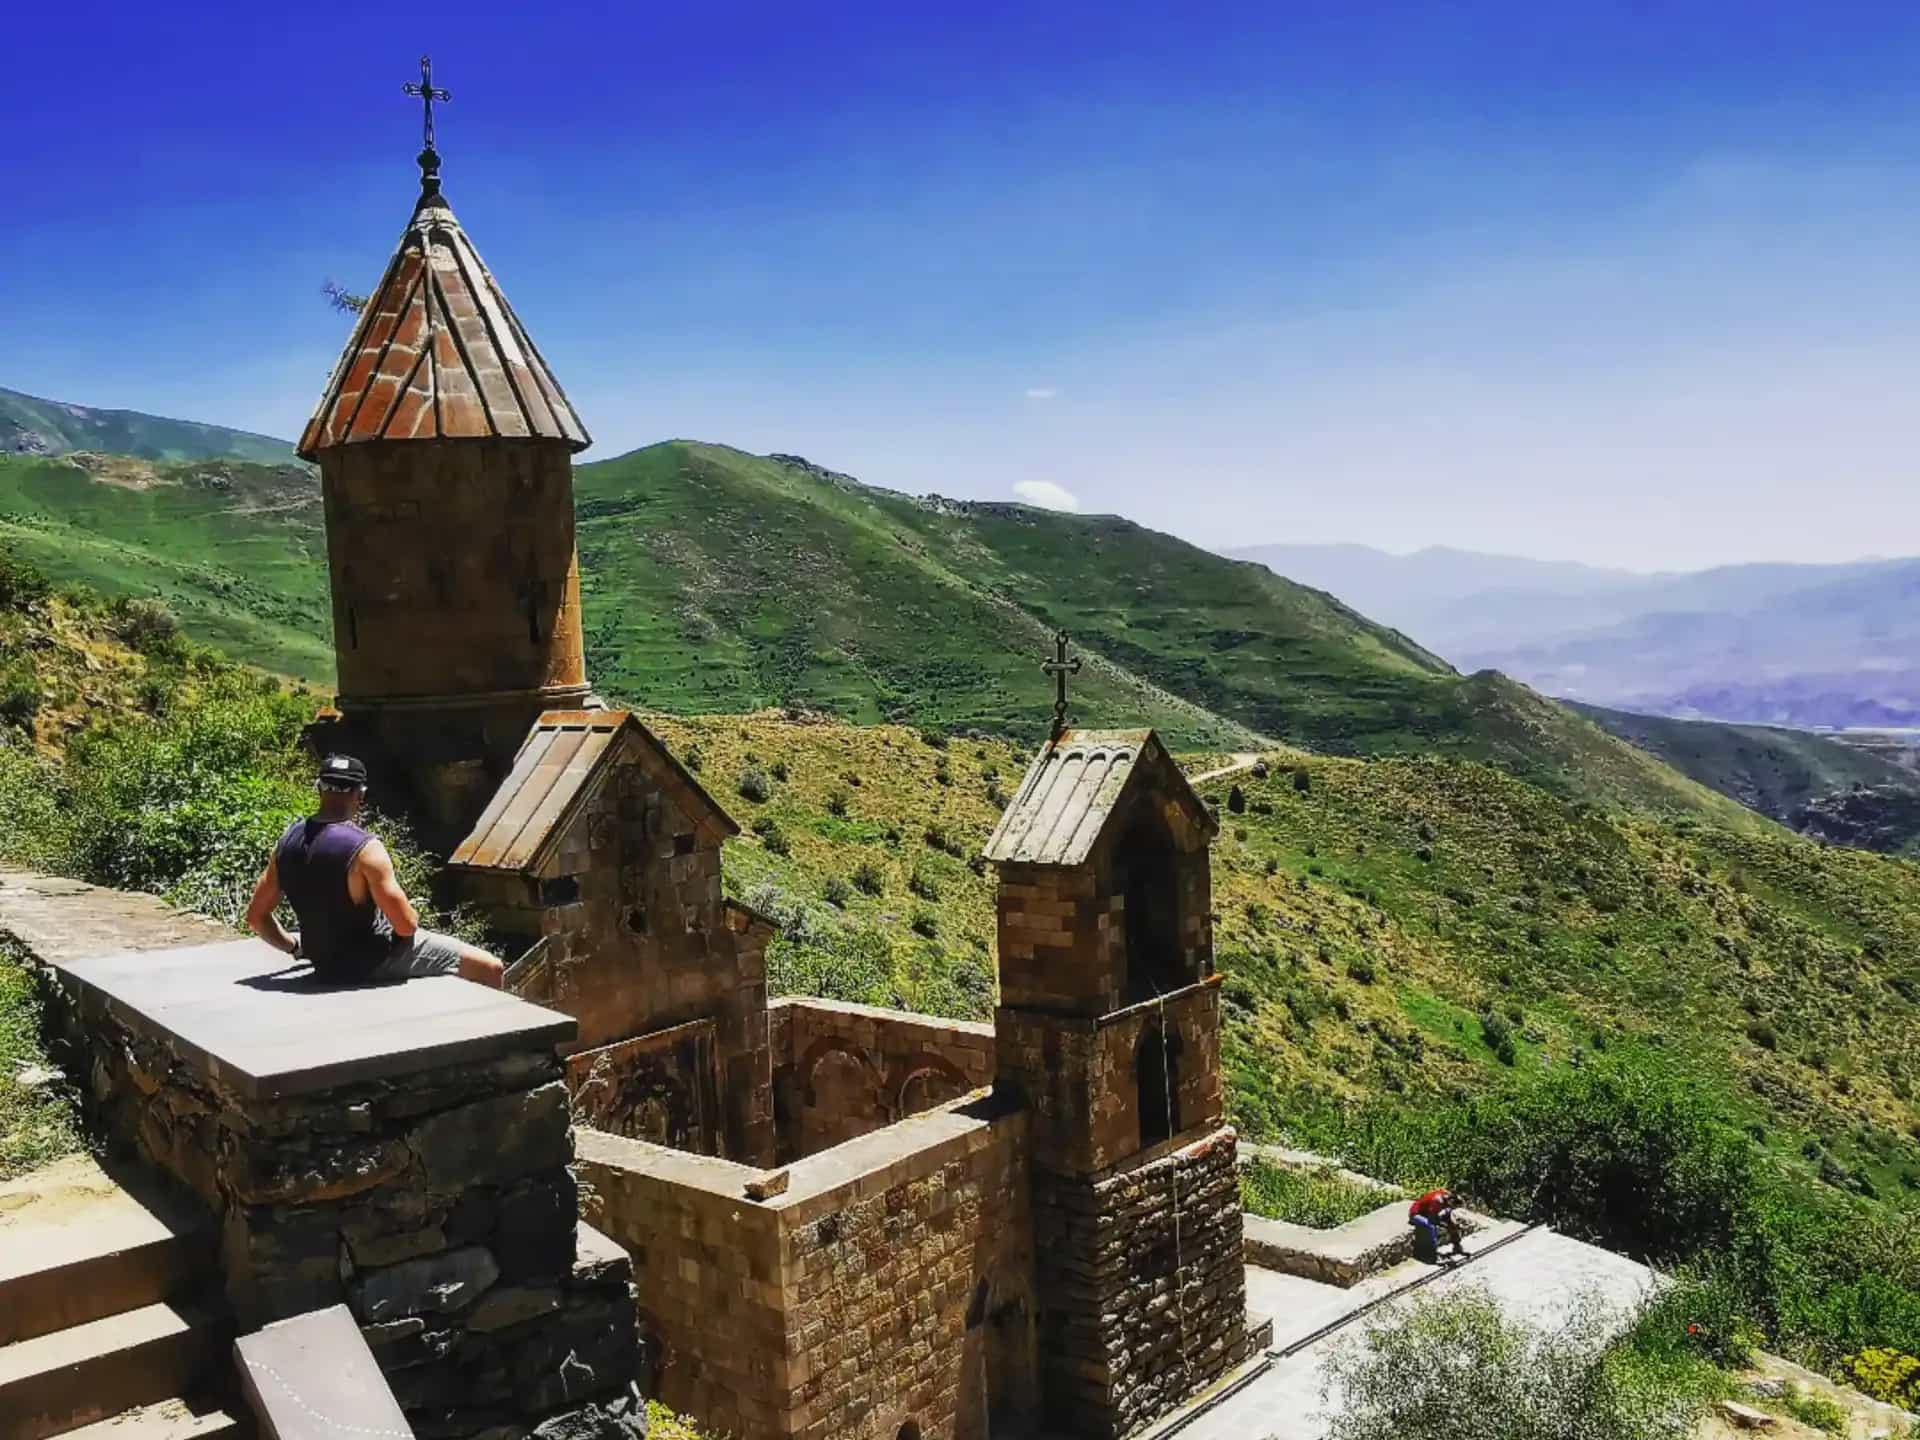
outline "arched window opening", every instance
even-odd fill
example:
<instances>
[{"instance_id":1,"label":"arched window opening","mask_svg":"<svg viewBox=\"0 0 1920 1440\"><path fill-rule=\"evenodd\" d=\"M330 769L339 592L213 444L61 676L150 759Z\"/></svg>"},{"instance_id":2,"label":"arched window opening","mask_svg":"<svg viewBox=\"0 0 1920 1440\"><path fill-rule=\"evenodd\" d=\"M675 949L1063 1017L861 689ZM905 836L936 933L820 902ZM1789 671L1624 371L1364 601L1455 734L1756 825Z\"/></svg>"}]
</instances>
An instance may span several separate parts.
<instances>
[{"instance_id":1,"label":"arched window opening","mask_svg":"<svg viewBox=\"0 0 1920 1440\"><path fill-rule=\"evenodd\" d=\"M1137 1111L1140 1129L1140 1145L1142 1149L1172 1137L1180 1129L1178 1109L1180 1040L1177 1033L1169 1037L1159 1025L1143 1030L1136 1049L1134 1067L1137 1086Z\"/></svg>"},{"instance_id":2,"label":"arched window opening","mask_svg":"<svg viewBox=\"0 0 1920 1440\"><path fill-rule=\"evenodd\" d=\"M1181 954L1176 852L1164 821L1151 805L1142 806L1118 844L1114 859L1116 887L1122 896L1127 995L1130 1004L1170 992L1185 984Z\"/></svg>"}]
</instances>

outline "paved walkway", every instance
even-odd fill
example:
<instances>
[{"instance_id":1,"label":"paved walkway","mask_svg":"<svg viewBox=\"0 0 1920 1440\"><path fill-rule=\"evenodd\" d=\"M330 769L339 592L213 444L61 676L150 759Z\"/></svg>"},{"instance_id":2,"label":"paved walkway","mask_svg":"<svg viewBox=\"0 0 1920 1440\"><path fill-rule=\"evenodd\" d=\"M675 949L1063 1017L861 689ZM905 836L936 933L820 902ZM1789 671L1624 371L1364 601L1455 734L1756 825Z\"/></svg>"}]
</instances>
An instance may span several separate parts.
<instances>
[{"instance_id":1,"label":"paved walkway","mask_svg":"<svg viewBox=\"0 0 1920 1440\"><path fill-rule=\"evenodd\" d=\"M1541 1228L1527 1233L1498 1251L1452 1271L1399 1300L1285 1358L1278 1358L1253 1382L1174 1432L1182 1440L1323 1440L1330 1415L1321 1390L1328 1359L1340 1345L1357 1343L1369 1321L1419 1299L1483 1286L1512 1317L1543 1325L1565 1315L1573 1301L1590 1294L1624 1313L1650 1292L1655 1282L1650 1270L1626 1258ZM1275 1317L1274 1354L1430 1271L1429 1267L1410 1261L1348 1290L1253 1267L1247 1271L1249 1309ZM1485 1246L1522 1228L1504 1221L1469 1245Z\"/></svg>"}]
</instances>

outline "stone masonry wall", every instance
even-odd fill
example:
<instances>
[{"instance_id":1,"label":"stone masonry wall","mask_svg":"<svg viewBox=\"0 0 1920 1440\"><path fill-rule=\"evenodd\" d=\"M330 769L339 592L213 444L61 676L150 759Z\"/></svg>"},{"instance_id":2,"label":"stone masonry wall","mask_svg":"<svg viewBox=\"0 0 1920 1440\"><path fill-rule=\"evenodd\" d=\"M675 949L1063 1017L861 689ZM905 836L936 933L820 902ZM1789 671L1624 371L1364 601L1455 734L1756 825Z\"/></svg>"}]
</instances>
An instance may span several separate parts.
<instances>
[{"instance_id":1,"label":"stone masonry wall","mask_svg":"<svg viewBox=\"0 0 1920 1440\"><path fill-rule=\"evenodd\" d=\"M1135 1067L1143 1034L1157 1028L1176 1044L1176 1133L1217 1124L1225 1109L1219 1061L1219 978L1215 977L1158 1001L1150 1001L1094 1019L1052 1016L1003 1007L997 1014L997 1094L1030 1107L1037 1154L1049 1169L1087 1173L1105 1170L1142 1150L1139 1087Z\"/></svg>"},{"instance_id":2,"label":"stone masonry wall","mask_svg":"<svg viewBox=\"0 0 1920 1440\"><path fill-rule=\"evenodd\" d=\"M994 1073L995 1040L993 1026L807 997L778 1000L769 1007L769 1031L779 1158L782 1162L812 1154L990 1084Z\"/></svg>"},{"instance_id":3,"label":"stone masonry wall","mask_svg":"<svg viewBox=\"0 0 1920 1440\"><path fill-rule=\"evenodd\" d=\"M978 1097L945 1105L772 1173L595 1132L581 1132L582 1177L589 1190L589 1215L633 1256L654 1393L713 1432L744 1440L893 1440L910 1421L924 1440L988 1440L989 1433L1016 1433L1038 1405L1026 1117L997 1111Z\"/></svg>"},{"instance_id":4,"label":"stone masonry wall","mask_svg":"<svg viewBox=\"0 0 1920 1440\"><path fill-rule=\"evenodd\" d=\"M747 1163L769 1163L775 1158L764 959L771 927L722 897L720 831L699 818L671 776L646 767L643 739L629 738L613 769L572 819L540 876L460 871L461 892L484 908L491 923L528 941L545 935L549 946L539 988L522 991L524 998L565 1011L580 1022L576 1049L592 1049L705 1019L715 1026L720 1112L712 1117L720 1154ZM571 899L542 899L542 886L558 882ZM710 1082L707 1075L681 1076L687 1088Z\"/></svg>"},{"instance_id":5,"label":"stone masonry wall","mask_svg":"<svg viewBox=\"0 0 1920 1440\"><path fill-rule=\"evenodd\" d=\"M585 1215L631 1255L639 1307L646 1389L668 1406L696 1418L707 1431L739 1440L784 1436L788 1381L778 1215L746 1195L746 1186L764 1173L723 1159L692 1155L645 1142L584 1129L578 1132L580 1178L587 1189Z\"/></svg>"},{"instance_id":6,"label":"stone masonry wall","mask_svg":"<svg viewBox=\"0 0 1920 1440\"><path fill-rule=\"evenodd\" d=\"M1247 1358L1250 1342L1246 1324L1241 1212L1233 1130L1220 1129L1168 1153L1151 1155L1104 1178L1090 1179L1035 1173L1033 1192L1034 1238L1040 1291L1039 1344L1046 1419L1061 1434L1115 1438L1131 1433Z\"/></svg>"},{"instance_id":7,"label":"stone masonry wall","mask_svg":"<svg viewBox=\"0 0 1920 1440\"><path fill-rule=\"evenodd\" d=\"M987 1440L994 1424L1005 1434L1034 1409L1032 1250L1024 1115L968 1119L949 1109L908 1120L866 1140L893 1141L900 1153L848 1185L790 1203L781 1211L792 1403L785 1434L811 1440L894 1440L910 1422L923 1440Z\"/></svg>"},{"instance_id":8,"label":"stone masonry wall","mask_svg":"<svg viewBox=\"0 0 1920 1440\"><path fill-rule=\"evenodd\" d=\"M349 1304L421 1440L494 1432L619 1392L635 1371L634 1308L627 1260L577 1224L567 1095L557 1058L541 1050L281 1100L244 1099L162 1042L97 1012L81 1014L56 991L53 1013L65 1027L66 1051L79 1057L91 1116L111 1139L186 1185L217 1217L231 1318L239 1330L343 1301Z\"/></svg>"}]
</instances>

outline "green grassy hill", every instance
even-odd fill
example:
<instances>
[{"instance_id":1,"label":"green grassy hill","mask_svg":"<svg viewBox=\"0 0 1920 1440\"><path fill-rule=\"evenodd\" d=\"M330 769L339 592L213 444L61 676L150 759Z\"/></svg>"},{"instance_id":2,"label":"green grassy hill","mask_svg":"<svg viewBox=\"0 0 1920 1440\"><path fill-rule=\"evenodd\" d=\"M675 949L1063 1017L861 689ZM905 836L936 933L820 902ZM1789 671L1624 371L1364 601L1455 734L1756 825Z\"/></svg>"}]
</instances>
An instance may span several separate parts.
<instances>
[{"instance_id":1,"label":"green grassy hill","mask_svg":"<svg viewBox=\"0 0 1920 1440\"><path fill-rule=\"evenodd\" d=\"M1272 751L1265 779L1245 773L1203 786L1224 822L1214 864L1217 954L1227 982L1226 1058L1235 1117L1254 1133L1313 1136L1314 1119L1382 1094L1445 1096L1483 1090L1519 1073L1609 1056L1679 1074L1715 1095L1789 1167L1895 1197L1920 1184L1920 865L1810 843L1770 826L1735 832L1694 821L1605 814L1479 763L1437 758L1348 759ZM991 1014L993 963L991 874L974 860L1028 756L1007 742L953 739L936 748L908 728L786 723L773 716L649 719L748 829L727 851L728 888L784 921L771 956L774 988L981 1018ZM764 802L739 793L749 768L772 779Z\"/></svg>"},{"instance_id":2,"label":"green grassy hill","mask_svg":"<svg viewBox=\"0 0 1920 1440\"><path fill-rule=\"evenodd\" d=\"M1920 812L1920 777L1883 756L1811 732L1771 726L1674 719L1567 702L1614 736L1640 747L1691 778L1793 828L1825 835L1828 826L1819 818L1836 807L1868 811L1890 822L1873 847L1899 853L1920 847L1920 825L1900 818Z\"/></svg>"},{"instance_id":3,"label":"green grassy hill","mask_svg":"<svg viewBox=\"0 0 1920 1440\"><path fill-rule=\"evenodd\" d=\"M1731 826L1749 822L1740 809L1568 711L1492 673L1463 677L1403 635L1372 623L1330 596L1115 517L1066 515L1022 506L916 498L863 485L793 457L758 457L718 446L670 441L576 471L589 672L606 695L677 713L730 713L778 705L842 717L1037 739L1051 699L1036 667L1056 626L1070 629L1089 666L1075 681L1075 715L1091 723L1155 725L1185 748L1239 750L1279 742L1340 754L1445 753L1494 763L1563 792L1608 805L1705 814ZM311 471L226 460L167 466L79 454L61 459L0 459L0 537L58 577L166 599L193 635L240 659L322 683L329 678L321 516Z\"/></svg>"},{"instance_id":4,"label":"green grassy hill","mask_svg":"<svg viewBox=\"0 0 1920 1440\"><path fill-rule=\"evenodd\" d=\"M293 461L292 444L272 437L191 421L164 418L133 411L94 408L44 399L0 388L0 453L56 455L78 450L100 451L165 461L228 457L274 464Z\"/></svg>"},{"instance_id":5,"label":"green grassy hill","mask_svg":"<svg viewBox=\"0 0 1920 1440\"><path fill-rule=\"evenodd\" d=\"M108 596L145 596L161 599L174 611L193 638L264 669L319 682L330 681L332 662L323 521L316 473L295 462L264 464L228 459L161 463L82 451L57 458L0 455L0 546L24 557L59 583L82 583Z\"/></svg>"}]
</instances>

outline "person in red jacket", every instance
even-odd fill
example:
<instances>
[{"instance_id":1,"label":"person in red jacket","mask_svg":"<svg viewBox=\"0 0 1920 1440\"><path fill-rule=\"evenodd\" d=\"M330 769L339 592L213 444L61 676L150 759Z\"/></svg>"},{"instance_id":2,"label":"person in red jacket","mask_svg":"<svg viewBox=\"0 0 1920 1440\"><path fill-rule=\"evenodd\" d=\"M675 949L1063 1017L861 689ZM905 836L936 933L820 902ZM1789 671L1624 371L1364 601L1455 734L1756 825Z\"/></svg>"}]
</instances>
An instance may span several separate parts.
<instances>
[{"instance_id":1,"label":"person in red jacket","mask_svg":"<svg viewBox=\"0 0 1920 1440\"><path fill-rule=\"evenodd\" d=\"M1440 1188L1425 1193L1411 1203L1408 1222L1431 1243L1436 1259L1441 1257L1440 1236L1443 1229L1450 1240L1454 1258L1465 1258L1462 1232L1456 1217L1458 1199L1448 1189Z\"/></svg>"}]
</instances>

